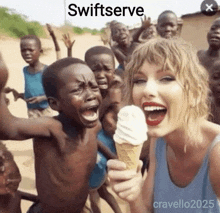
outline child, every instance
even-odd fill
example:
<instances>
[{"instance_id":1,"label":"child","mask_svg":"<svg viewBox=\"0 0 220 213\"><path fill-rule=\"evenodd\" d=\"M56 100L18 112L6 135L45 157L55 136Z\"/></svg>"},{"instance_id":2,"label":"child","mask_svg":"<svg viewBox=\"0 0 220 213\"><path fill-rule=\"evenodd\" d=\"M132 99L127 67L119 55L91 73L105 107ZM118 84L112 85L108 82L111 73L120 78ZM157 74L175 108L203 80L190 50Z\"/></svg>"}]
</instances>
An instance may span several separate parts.
<instances>
[{"instance_id":1,"label":"child","mask_svg":"<svg viewBox=\"0 0 220 213\"><path fill-rule=\"evenodd\" d=\"M111 48L115 56L119 63L119 67L117 68L124 70L124 68L130 57L135 48L139 45L138 40L139 37L141 33L142 32L150 26L150 18L146 19L146 16L143 22L142 20L142 26L133 37L131 36L129 31L127 27L123 24L119 22L114 22L111 26L111 36L113 41L117 43L113 45L112 44Z\"/></svg>"},{"instance_id":2,"label":"child","mask_svg":"<svg viewBox=\"0 0 220 213\"><path fill-rule=\"evenodd\" d=\"M115 73L114 66L115 68L114 56L112 52L109 48L102 46L96 46L89 49L85 54L85 60L88 65L94 73L102 95L103 101L100 110L100 120L102 124L102 130L98 134L98 139L106 146L115 154L114 142L112 137L112 133L115 129L116 120L114 120L120 107L121 101L121 91L122 81L120 77L114 74ZM100 212L98 202L99 204L99 196L106 200L112 208L116 213L122 213L117 203L112 195L107 191L105 183L106 177L106 165L107 159L103 152L98 152L98 161L91 175L90 180L90 185L91 189L90 194L91 205L94 212Z\"/></svg>"},{"instance_id":3,"label":"child","mask_svg":"<svg viewBox=\"0 0 220 213\"><path fill-rule=\"evenodd\" d=\"M52 118L48 117L40 118L32 120L28 119L19 118L12 115L9 111L5 102L4 93L4 87L6 84L8 77L8 71L0 53L0 139L5 140L23 140L28 139L34 137L53 137L55 140L60 142L59 144L61 145L60 150L62 150L64 141L66 140L66 134L62 130L62 126L60 122Z\"/></svg>"},{"instance_id":4,"label":"child","mask_svg":"<svg viewBox=\"0 0 220 213\"><path fill-rule=\"evenodd\" d=\"M152 138L150 146L150 166L145 180L140 173L141 161L137 171L126 170L126 164L117 160L109 160L108 164L110 184L119 197L129 202L131 211L136 213L143 212L168 213L172 212L185 213L220 213L220 208L218 202L220 195L220 184L219 180L220 168L220 159L219 155L220 145L220 126L206 120L209 114L208 103L208 95L209 89L207 72L199 63L195 51L190 44L178 39L151 39L140 47L133 53L131 61L127 66L128 78L127 84L128 98L128 103L136 105L142 109L145 115L148 126L148 135ZM181 204L177 202L181 200Z\"/></svg>"},{"instance_id":5,"label":"child","mask_svg":"<svg viewBox=\"0 0 220 213\"><path fill-rule=\"evenodd\" d=\"M209 46L210 47L206 50L201 50L197 53L201 64L206 68L210 75L211 77L212 73L211 72L214 62L220 60L220 18L218 18L214 20L209 31L207 35L207 39Z\"/></svg>"},{"instance_id":6,"label":"child","mask_svg":"<svg viewBox=\"0 0 220 213\"><path fill-rule=\"evenodd\" d=\"M38 196L23 192L17 190L20 182L21 180L21 176L18 168L13 158L13 155L9 152L4 144L0 141L0 212L3 213L21 213L20 205L21 199L25 199L31 201L36 201Z\"/></svg>"},{"instance_id":7,"label":"child","mask_svg":"<svg viewBox=\"0 0 220 213\"><path fill-rule=\"evenodd\" d=\"M38 37L34 35L26 35L21 38L20 46L21 50L21 54L23 58L29 65L24 67L23 70L25 81L25 92L23 93L18 93L15 89L14 92L15 99L16 101L19 97L27 102L28 113L28 117L31 118L35 118L43 116L52 116L52 112L47 101L47 99L45 95L42 83L42 74L46 66L39 61L40 54L42 53L41 44L41 43Z\"/></svg>"},{"instance_id":8,"label":"child","mask_svg":"<svg viewBox=\"0 0 220 213\"><path fill-rule=\"evenodd\" d=\"M211 120L215 123L220 124L220 60L219 60L215 62L212 67L210 79L210 88L212 92L211 95Z\"/></svg>"},{"instance_id":9,"label":"child","mask_svg":"<svg viewBox=\"0 0 220 213\"><path fill-rule=\"evenodd\" d=\"M98 153L98 161L90 177L90 195L91 207L93 211L97 213L100 212L100 207L99 205L100 197L106 201L111 207L115 213L121 213L121 210L118 204L113 195L108 192L107 187L108 185L106 179L106 164L108 159L115 159L113 158L108 158L101 149ZM116 155L116 151L114 142L113 137L116 127L117 118L117 114L120 108L122 96L121 89L122 84L121 80L117 75L109 86L109 96L112 104L109 107L105 112L105 115L103 116L101 121L102 125L102 130L98 134L98 140L103 144L110 149L110 151Z\"/></svg>"},{"instance_id":10,"label":"child","mask_svg":"<svg viewBox=\"0 0 220 213\"><path fill-rule=\"evenodd\" d=\"M178 31L178 20L176 15L173 11L167 10L160 14L158 18L157 25L156 30L157 28L157 33L163 38L170 39L176 37L177 37Z\"/></svg>"},{"instance_id":11,"label":"child","mask_svg":"<svg viewBox=\"0 0 220 213\"><path fill-rule=\"evenodd\" d=\"M43 212L54 212L77 213L82 213L88 194L89 186L89 177L95 165L97 154L97 142L96 135L100 128L98 116L99 112L99 108L101 101L101 95L93 73L85 63L79 59L73 58L64 58L47 67L43 75L43 85L51 108L59 112L59 114L56 118L62 123L64 132L68 135L65 145L64 151L61 155L58 148L55 144L53 139L47 138L35 138L34 143L36 182L36 187L38 192L39 202L34 204L29 210L29 213L38 211Z\"/></svg>"},{"instance_id":12,"label":"child","mask_svg":"<svg viewBox=\"0 0 220 213\"><path fill-rule=\"evenodd\" d=\"M98 84L103 100L103 101L100 114L100 120L106 107L104 106L109 102L104 100L106 99L107 101L108 97L107 98L110 83L113 79L115 71L115 65L114 56L112 52L109 48L102 46L96 46L87 50L85 54L85 61L92 71L94 72L96 80Z\"/></svg>"}]
</instances>

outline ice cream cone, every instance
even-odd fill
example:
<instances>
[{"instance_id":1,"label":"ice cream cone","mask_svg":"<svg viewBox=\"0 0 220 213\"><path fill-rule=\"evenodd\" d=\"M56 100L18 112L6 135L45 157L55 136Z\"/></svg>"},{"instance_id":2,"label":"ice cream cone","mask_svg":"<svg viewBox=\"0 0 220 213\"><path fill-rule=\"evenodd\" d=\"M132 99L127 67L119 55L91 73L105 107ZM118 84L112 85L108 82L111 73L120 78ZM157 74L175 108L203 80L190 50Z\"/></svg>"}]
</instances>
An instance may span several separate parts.
<instances>
[{"instance_id":1,"label":"ice cream cone","mask_svg":"<svg viewBox=\"0 0 220 213\"><path fill-rule=\"evenodd\" d=\"M139 160L143 144L144 143L137 145L133 145L128 142L118 143L116 141L116 147L118 158L119 160L124 162L126 165L126 169L129 170L136 170L139 163Z\"/></svg>"}]
</instances>

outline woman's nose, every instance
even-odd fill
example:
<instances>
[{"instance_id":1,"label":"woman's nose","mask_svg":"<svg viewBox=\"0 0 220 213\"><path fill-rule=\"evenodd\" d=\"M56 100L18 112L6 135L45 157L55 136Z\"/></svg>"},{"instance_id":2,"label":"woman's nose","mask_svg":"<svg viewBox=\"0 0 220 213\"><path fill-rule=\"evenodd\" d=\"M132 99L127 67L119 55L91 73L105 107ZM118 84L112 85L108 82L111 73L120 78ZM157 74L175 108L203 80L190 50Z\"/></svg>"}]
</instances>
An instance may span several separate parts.
<instances>
[{"instance_id":1,"label":"woman's nose","mask_svg":"<svg viewBox=\"0 0 220 213\"><path fill-rule=\"evenodd\" d=\"M157 94L157 86L156 82L149 80L148 81L146 84L145 88L144 89L144 93L148 96L155 97Z\"/></svg>"}]
</instances>

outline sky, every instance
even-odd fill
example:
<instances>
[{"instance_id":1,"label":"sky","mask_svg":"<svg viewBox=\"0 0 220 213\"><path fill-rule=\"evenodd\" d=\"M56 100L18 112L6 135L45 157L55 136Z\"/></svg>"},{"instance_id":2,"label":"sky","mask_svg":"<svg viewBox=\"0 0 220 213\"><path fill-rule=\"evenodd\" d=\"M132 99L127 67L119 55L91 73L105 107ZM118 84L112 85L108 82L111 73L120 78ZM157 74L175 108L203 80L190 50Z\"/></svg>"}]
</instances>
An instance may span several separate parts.
<instances>
[{"instance_id":1,"label":"sky","mask_svg":"<svg viewBox=\"0 0 220 213\"><path fill-rule=\"evenodd\" d=\"M100 29L104 27L106 23L115 20L119 21L131 27L138 23L141 23L141 17L136 14L131 15L126 8L126 11L125 15L117 16L101 16L100 9L97 11L99 16L94 16L95 12L94 7L97 2L104 7L111 7L113 8L118 7L122 8L127 6L131 10L135 8L135 12L138 7L142 7L144 9L144 13L147 17L151 17L152 21L156 20L158 16L162 11L167 10L172 10L180 17L185 14L199 12L200 10L200 6L203 0L108 0L96 0L98 1L90 0L33 0L0 0L5 2L1 3L0 1L0 6L7 7L14 10L18 13L20 13L28 17L28 20L33 21L37 21L44 25L46 23L53 24L51 25L59 26L63 25L66 21L70 23L75 26L84 27L88 27L92 29ZM86 15L80 16L78 9L82 10L82 7L89 8L90 12L93 7L93 17L90 13L87 17ZM71 6L71 8L78 10L75 12L69 9L69 4L75 4L75 6ZM71 14L78 13L74 16L71 16L67 13L70 12ZM220 0L216 0L217 3L220 4Z\"/></svg>"}]
</instances>

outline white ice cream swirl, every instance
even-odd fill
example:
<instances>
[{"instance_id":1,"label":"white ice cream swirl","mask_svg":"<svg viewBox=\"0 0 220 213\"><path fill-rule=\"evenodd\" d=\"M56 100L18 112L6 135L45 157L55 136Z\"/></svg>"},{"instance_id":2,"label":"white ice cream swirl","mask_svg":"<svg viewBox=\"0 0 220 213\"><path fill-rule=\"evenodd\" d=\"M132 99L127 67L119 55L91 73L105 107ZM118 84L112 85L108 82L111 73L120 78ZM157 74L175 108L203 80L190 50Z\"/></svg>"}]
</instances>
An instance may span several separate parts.
<instances>
[{"instance_id":1,"label":"white ice cream swirl","mask_svg":"<svg viewBox=\"0 0 220 213\"><path fill-rule=\"evenodd\" d=\"M142 143L147 140L147 130L148 132L145 116L143 112L139 107L132 105L128 106L126 106L121 109L118 114L117 128L113 137L115 142L118 143L130 143L134 145L138 145Z\"/></svg>"}]
</instances>

